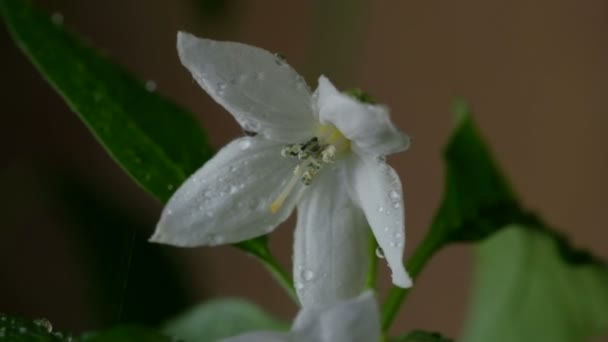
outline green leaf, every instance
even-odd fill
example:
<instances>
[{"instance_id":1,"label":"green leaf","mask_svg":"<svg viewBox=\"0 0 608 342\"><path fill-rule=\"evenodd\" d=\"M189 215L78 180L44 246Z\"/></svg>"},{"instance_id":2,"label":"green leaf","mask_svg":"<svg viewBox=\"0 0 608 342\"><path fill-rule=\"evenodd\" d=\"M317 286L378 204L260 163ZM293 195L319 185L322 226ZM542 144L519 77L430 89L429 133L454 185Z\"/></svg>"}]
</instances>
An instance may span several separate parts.
<instances>
[{"instance_id":1,"label":"green leaf","mask_svg":"<svg viewBox=\"0 0 608 342\"><path fill-rule=\"evenodd\" d=\"M143 326L118 326L105 331L88 333L84 334L80 340L83 342L171 342L175 340L159 332Z\"/></svg>"},{"instance_id":2,"label":"green leaf","mask_svg":"<svg viewBox=\"0 0 608 342\"><path fill-rule=\"evenodd\" d=\"M457 126L444 152L444 157L446 164L446 184L442 203L427 235L408 262L407 267L413 277L417 276L424 266L437 251L449 243L458 242L476 242L487 238L511 224L539 227L544 225L535 215L521 207L507 180L500 171L471 117L469 107L463 102L458 102L454 109L457 120ZM392 288L383 306L383 326L385 330L389 328L402 302L409 294L408 289Z\"/></svg>"},{"instance_id":3,"label":"green leaf","mask_svg":"<svg viewBox=\"0 0 608 342\"><path fill-rule=\"evenodd\" d=\"M522 219L523 213L509 184L500 171L471 117L470 110L466 104L460 102L455 105L454 109L457 119L457 126L444 152L444 157L446 164L446 187L442 204L433 224L432 229L435 233L444 235L444 241L476 241L484 238L491 234L508 222Z\"/></svg>"},{"instance_id":4,"label":"green leaf","mask_svg":"<svg viewBox=\"0 0 608 342\"><path fill-rule=\"evenodd\" d=\"M19 342L53 342L72 341L71 336L58 331L53 331L52 325L48 320L44 319L28 320L7 315L0 313L0 340L4 341Z\"/></svg>"},{"instance_id":5,"label":"green leaf","mask_svg":"<svg viewBox=\"0 0 608 342\"><path fill-rule=\"evenodd\" d=\"M50 16L33 8L28 2L20 0L0 0L0 10L10 33L17 44L45 78L82 120L119 165L141 186L163 201L167 200L176 188L211 156L211 149L199 124L191 115L160 95L146 90L145 84L70 34L60 25L54 23Z\"/></svg>"},{"instance_id":6,"label":"green leaf","mask_svg":"<svg viewBox=\"0 0 608 342\"><path fill-rule=\"evenodd\" d=\"M165 327L164 331L170 335L188 342L209 342L251 331L258 330L285 330L287 326L273 318L263 311L251 303L238 299L215 299L217 300L208 301L168 323Z\"/></svg>"},{"instance_id":7,"label":"green leaf","mask_svg":"<svg viewBox=\"0 0 608 342\"><path fill-rule=\"evenodd\" d=\"M526 226L511 226L484 242L477 248L475 281L472 306L467 325L464 342L552 341L557 342L588 341L592 338L608 333L608 267L584 251L575 250L560 236L545 229Z\"/></svg>"},{"instance_id":8,"label":"green leaf","mask_svg":"<svg viewBox=\"0 0 608 342\"><path fill-rule=\"evenodd\" d=\"M39 11L23 0L0 0L0 10L9 31L17 44L45 78L80 118L119 165L141 186L163 202L167 201L178 186L212 156L212 150L200 125L191 115L167 99L146 89L145 84L69 33L60 25L54 23L51 16ZM263 239L255 239L238 247L257 255L256 251L267 248Z\"/></svg>"},{"instance_id":9,"label":"green leaf","mask_svg":"<svg viewBox=\"0 0 608 342\"><path fill-rule=\"evenodd\" d=\"M453 340L443 337L440 333L421 331L414 331L404 336L392 339L392 342L453 342Z\"/></svg>"}]
</instances>

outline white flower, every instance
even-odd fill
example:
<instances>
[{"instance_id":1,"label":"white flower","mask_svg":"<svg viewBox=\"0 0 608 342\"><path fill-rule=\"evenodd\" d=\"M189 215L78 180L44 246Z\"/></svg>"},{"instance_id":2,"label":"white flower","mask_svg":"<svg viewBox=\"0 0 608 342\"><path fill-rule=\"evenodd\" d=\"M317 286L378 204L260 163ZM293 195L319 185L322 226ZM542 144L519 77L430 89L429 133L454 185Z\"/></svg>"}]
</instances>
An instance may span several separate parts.
<instances>
[{"instance_id":1,"label":"white flower","mask_svg":"<svg viewBox=\"0 0 608 342\"><path fill-rule=\"evenodd\" d=\"M293 324L291 331L287 333L267 331L254 332L222 340L220 342L377 342L381 339L380 317L377 304L371 291L367 291L359 297L320 308L303 308L298 314Z\"/></svg>"},{"instance_id":2,"label":"white flower","mask_svg":"<svg viewBox=\"0 0 608 342\"><path fill-rule=\"evenodd\" d=\"M269 233L289 216L297 205L298 217L294 242L294 278L298 295L303 306L323 304L354 297L364 289L369 262L368 246L368 226L372 230L392 270L393 283L402 287L411 287L411 281L404 268L402 260L405 239L403 201L400 181L394 170L384 162L383 156L407 149L409 138L392 125L387 107L362 103L336 90L327 78L320 76L317 90L312 94L305 82L283 59L262 49L238 43L201 39L180 31L177 44L180 59L203 89L235 117L246 131L258 134L237 139L223 148L177 190L166 206L151 241L180 246L218 245L238 242Z\"/></svg>"}]
</instances>

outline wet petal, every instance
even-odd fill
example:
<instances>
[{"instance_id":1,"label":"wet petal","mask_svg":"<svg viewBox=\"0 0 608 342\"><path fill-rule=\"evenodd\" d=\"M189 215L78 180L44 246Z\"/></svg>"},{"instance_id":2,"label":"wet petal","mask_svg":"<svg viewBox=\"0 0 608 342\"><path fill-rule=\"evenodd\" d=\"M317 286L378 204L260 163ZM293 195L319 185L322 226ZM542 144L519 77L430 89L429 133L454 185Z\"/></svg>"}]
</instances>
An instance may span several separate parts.
<instances>
[{"instance_id":1,"label":"wet petal","mask_svg":"<svg viewBox=\"0 0 608 342\"><path fill-rule=\"evenodd\" d=\"M316 105L321 123L331 123L341 131L348 139L352 141L355 147L367 154L382 156L405 150L409 144L409 137L394 126L390 119L388 107L379 105L364 104L347 95L339 92L327 78L321 75L316 93Z\"/></svg>"},{"instance_id":2,"label":"wet petal","mask_svg":"<svg viewBox=\"0 0 608 342\"><path fill-rule=\"evenodd\" d=\"M310 138L315 123L312 115L310 90L301 76L279 57L263 49L235 42L222 42L198 38L188 33L178 32L177 47L181 62L192 74L194 78L204 90L220 104L225 107L246 130L260 133L269 138L284 142L297 142Z\"/></svg>"},{"instance_id":3,"label":"wet petal","mask_svg":"<svg viewBox=\"0 0 608 342\"><path fill-rule=\"evenodd\" d=\"M332 342L338 341L359 342L375 342L380 341L381 331L379 310L373 294L370 290L357 297L322 308L305 308L301 310L296 319L292 328L293 334L299 337L298 341L309 341Z\"/></svg>"},{"instance_id":4,"label":"wet petal","mask_svg":"<svg viewBox=\"0 0 608 342\"><path fill-rule=\"evenodd\" d=\"M280 193L283 186L290 177L295 166L293 161L280 157L281 146L274 142L266 140L261 137L244 137L231 142L222 149L180 187L166 205L151 241L180 246L214 245L238 242L268 233L287 218L294 209L298 189L288 197L283 206L274 214L270 212L270 204Z\"/></svg>"},{"instance_id":5,"label":"wet petal","mask_svg":"<svg viewBox=\"0 0 608 342\"><path fill-rule=\"evenodd\" d=\"M403 256L405 241L405 223L401 182L395 171L383 161L372 157L362 157L352 154L348 161L349 179L353 187L352 197L362 208L379 245L383 249L383 253L392 271L392 280L395 285L402 287L409 287L413 284L403 265Z\"/></svg>"},{"instance_id":6,"label":"wet petal","mask_svg":"<svg viewBox=\"0 0 608 342\"><path fill-rule=\"evenodd\" d=\"M310 190L306 192L298 205L298 217L294 242L294 278L296 290L303 307L324 306L359 295L364 288L369 263L367 251L369 232L365 218L361 210L353 205L336 171L329 169L322 171L313 182Z\"/></svg>"}]
</instances>

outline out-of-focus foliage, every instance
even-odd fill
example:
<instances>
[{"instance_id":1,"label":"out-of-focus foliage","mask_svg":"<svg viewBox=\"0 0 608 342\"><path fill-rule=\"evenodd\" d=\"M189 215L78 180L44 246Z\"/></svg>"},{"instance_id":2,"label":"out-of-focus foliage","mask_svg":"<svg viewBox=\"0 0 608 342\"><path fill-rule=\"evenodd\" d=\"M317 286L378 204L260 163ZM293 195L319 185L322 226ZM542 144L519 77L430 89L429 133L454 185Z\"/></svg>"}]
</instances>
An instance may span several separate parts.
<instances>
[{"instance_id":1,"label":"out-of-focus foliage","mask_svg":"<svg viewBox=\"0 0 608 342\"><path fill-rule=\"evenodd\" d=\"M445 338L441 334L433 332L419 331L414 331L404 336L392 339L392 342L455 342L451 339Z\"/></svg>"},{"instance_id":2,"label":"out-of-focus foliage","mask_svg":"<svg viewBox=\"0 0 608 342\"><path fill-rule=\"evenodd\" d=\"M55 18L35 9L23 0L0 0L0 8L5 22L13 38L45 78L62 97L70 107L83 121L104 147L135 181L162 201L166 201L177 187L212 155L211 149L199 124L191 115L157 93L150 91L150 85L140 81L90 47L84 44L67 32Z\"/></svg>"},{"instance_id":3,"label":"out-of-focus foliage","mask_svg":"<svg viewBox=\"0 0 608 342\"><path fill-rule=\"evenodd\" d=\"M605 263L599 261L586 252L575 250L560 236L541 227L527 226L511 226L485 241L477 248L475 282L472 293L473 304L463 342L473 342L549 341L556 342L588 341L592 338L608 333L608 269Z\"/></svg>"},{"instance_id":4,"label":"out-of-focus foliage","mask_svg":"<svg viewBox=\"0 0 608 342\"><path fill-rule=\"evenodd\" d=\"M222 338L228 337L251 331L262 330L286 330L287 326L269 315L256 306L246 301L239 299L232 299L226 298L206 302L188 312L187 312L166 324L164 330L167 334L178 338L187 342L212 342Z\"/></svg>"}]
</instances>

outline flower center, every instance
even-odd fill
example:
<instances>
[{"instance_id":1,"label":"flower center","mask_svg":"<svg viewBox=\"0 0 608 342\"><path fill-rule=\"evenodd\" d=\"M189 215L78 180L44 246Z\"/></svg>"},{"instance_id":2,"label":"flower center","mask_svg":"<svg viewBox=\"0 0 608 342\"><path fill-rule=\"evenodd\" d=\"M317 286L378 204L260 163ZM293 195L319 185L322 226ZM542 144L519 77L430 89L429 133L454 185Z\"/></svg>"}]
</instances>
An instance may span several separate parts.
<instances>
[{"instance_id":1,"label":"flower center","mask_svg":"<svg viewBox=\"0 0 608 342\"><path fill-rule=\"evenodd\" d=\"M343 154L350 149L350 142L334 125L318 125L315 131L315 136L304 143L289 144L284 147L281 152L281 156L296 158L301 161L294 170L293 176L285 186L283 190L271 204L270 207L272 213L276 213L281 207L288 196L292 191L299 180L306 186L310 185L316 175L322 168L326 164L332 163Z\"/></svg>"}]
</instances>

